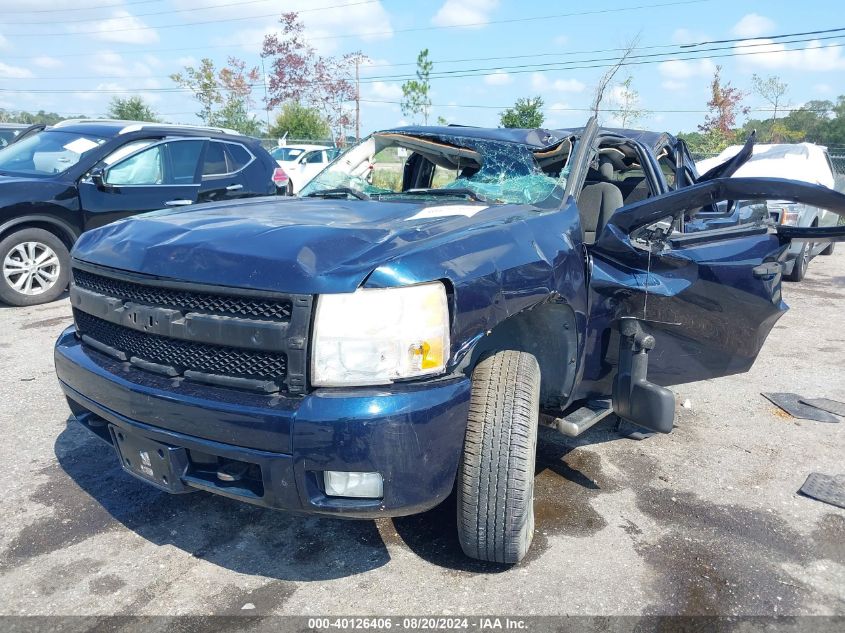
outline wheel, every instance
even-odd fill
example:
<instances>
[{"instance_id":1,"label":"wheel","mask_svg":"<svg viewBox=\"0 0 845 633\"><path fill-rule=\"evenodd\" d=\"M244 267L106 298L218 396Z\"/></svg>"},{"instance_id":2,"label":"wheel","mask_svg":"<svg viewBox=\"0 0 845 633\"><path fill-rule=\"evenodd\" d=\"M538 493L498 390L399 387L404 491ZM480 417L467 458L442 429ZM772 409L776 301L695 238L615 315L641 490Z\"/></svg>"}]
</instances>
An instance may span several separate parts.
<instances>
[{"instance_id":1,"label":"wheel","mask_svg":"<svg viewBox=\"0 0 845 633\"><path fill-rule=\"evenodd\" d=\"M797 255L792 270L789 274L785 275L785 279L795 282L800 282L805 276L808 266L812 249L812 244L808 242L804 242L800 251Z\"/></svg>"},{"instance_id":2,"label":"wheel","mask_svg":"<svg viewBox=\"0 0 845 633\"><path fill-rule=\"evenodd\" d=\"M836 243L835 242L831 242L825 249L820 252L820 255L827 256L833 255L834 253Z\"/></svg>"},{"instance_id":3,"label":"wheel","mask_svg":"<svg viewBox=\"0 0 845 633\"><path fill-rule=\"evenodd\" d=\"M0 300L14 306L28 306L54 301L65 289L69 281L70 258L67 247L58 237L48 231L37 228L26 228L9 235L0 242L0 258L3 274L0 280Z\"/></svg>"},{"instance_id":4,"label":"wheel","mask_svg":"<svg viewBox=\"0 0 845 633\"><path fill-rule=\"evenodd\" d=\"M286 195L289 196L294 196L294 190L293 183L290 179L287 184Z\"/></svg>"},{"instance_id":5,"label":"wheel","mask_svg":"<svg viewBox=\"0 0 845 633\"><path fill-rule=\"evenodd\" d=\"M466 555L481 560L500 563L516 563L526 555L533 537L534 523L533 490L539 413L540 369L535 357L527 353L515 351L501 351L481 361L473 372L469 416L457 485L457 519L460 544Z\"/></svg>"}]
</instances>

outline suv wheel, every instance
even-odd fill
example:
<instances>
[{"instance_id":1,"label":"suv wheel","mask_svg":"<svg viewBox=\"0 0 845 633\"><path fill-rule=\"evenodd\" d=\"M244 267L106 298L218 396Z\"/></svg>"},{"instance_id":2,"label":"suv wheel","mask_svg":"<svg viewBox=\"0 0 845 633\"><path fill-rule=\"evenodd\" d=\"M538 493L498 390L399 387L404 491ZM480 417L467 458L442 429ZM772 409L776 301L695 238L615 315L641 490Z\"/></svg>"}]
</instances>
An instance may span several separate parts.
<instances>
[{"instance_id":1,"label":"suv wheel","mask_svg":"<svg viewBox=\"0 0 845 633\"><path fill-rule=\"evenodd\" d=\"M457 484L458 526L459 538L463 551L470 557L497 563L516 563L525 556L532 540L534 528L533 495L539 411L540 371L537 361L531 354L515 351L502 351L481 361L474 370L467 430Z\"/></svg>"},{"instance_id":2,"label":"suv wheel","mask_svg":"<svg viewBox=\"0 0 845 633\"><path fill-rule=\"evenodd\" d=\"M810 242L804 242L800 251L797 255L793 265L793 270L784 278L790 281L799 282L803 280L806 274L813 246Z\"/></svg>"},{"instance_id":3,"label":"suv wheel","mask_svg":"<svg viewBox=\"0 0 845 633\"><path fill-rule=\"evenodd\" d=\"M0 278L0 300L13 306L27 306L49 302L57 298L66 288L69 278L70 259L68 249L58 237L46 230L35 228L28 228L10 234L0 242L0 264L2 268L2 278Z\"/></svg>"}]
</instances>

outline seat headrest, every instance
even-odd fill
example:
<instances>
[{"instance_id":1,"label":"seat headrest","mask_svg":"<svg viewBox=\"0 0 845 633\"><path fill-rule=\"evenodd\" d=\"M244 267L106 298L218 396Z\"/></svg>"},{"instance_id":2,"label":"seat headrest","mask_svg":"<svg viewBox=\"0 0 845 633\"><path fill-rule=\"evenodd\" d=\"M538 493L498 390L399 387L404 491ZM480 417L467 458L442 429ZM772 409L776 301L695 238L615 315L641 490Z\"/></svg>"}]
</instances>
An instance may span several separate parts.
<instances>
[{"instance_id":1,"label":"seat headrest","mask_svg":"<svg viewBox=\"0 0 845 633\"><path fill-rule=\"evenodd\" d=\"M614 171L614 167L612 161L607 157L603 155L599 155L599 171L601 175L602 179L609 181L613 181Z\"/></svg>"}]
</instances>

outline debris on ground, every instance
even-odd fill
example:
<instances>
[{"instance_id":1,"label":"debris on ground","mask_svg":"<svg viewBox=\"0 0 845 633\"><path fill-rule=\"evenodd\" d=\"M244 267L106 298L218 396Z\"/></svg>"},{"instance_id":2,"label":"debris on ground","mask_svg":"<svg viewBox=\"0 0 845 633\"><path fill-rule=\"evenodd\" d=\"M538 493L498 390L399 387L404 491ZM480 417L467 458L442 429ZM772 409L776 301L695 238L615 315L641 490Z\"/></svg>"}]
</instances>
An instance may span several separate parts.
<instances>
[{"instance_id":1,"label":"debris on ground","mask_svg":"<svg viewBox=\"0 0 845 633\"><path fill-rule=\"evenodd\" d=\"M841 508L845 508L845 475L832 476L819 473L811 473L805 482L799 490L800 493L806 496Z\"/></svg>"},{"instance_id":2,"label":"debris on ground","mask_svg":"<svg viewBox=\"0 0 845 633\"><path fill-rule=\"evenodd\" d=\"M825 398L820 398L810 399L802 398L800 402L818 409L832 413L845 418L845 403Z\"/></svg>"},{"instance_id":3,"label":"debris on ground","mask_svg":"<svg viewBox=\"0 0 845 633\"><path fill-rule=\"evenodd\" d=\"M774 404L796 418L811 420L822 422L836 423L840 421L838 417L830 412L804 403L804 397L793 393L762 393L762 395Z\"/></svg>"}]
</instances>

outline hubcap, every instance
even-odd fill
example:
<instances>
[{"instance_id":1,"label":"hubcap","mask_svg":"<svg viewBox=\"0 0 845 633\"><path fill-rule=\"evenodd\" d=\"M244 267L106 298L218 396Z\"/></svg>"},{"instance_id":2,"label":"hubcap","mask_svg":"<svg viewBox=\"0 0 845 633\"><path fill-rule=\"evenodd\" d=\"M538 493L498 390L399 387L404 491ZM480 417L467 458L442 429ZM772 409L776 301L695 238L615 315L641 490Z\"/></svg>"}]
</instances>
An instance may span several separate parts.
<instances>
[{"instance_id":1,"label":"hubcap","mask_svg":"<svg viewBox=\"0 0 845 633\"><path fill-rule=\"evenodd\" d=\"M60 272L60 265L59 258L53 250L44 243L29 241L15 245L6 255L3 264L3 274L6 281L13 289L22 294L31 296L41 294L52 288L57 282Z\"/></svg>"}]
</instances>

